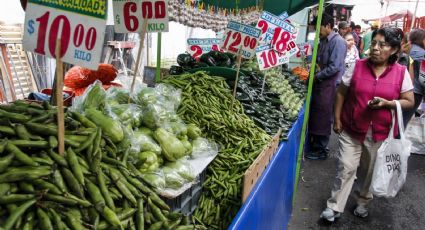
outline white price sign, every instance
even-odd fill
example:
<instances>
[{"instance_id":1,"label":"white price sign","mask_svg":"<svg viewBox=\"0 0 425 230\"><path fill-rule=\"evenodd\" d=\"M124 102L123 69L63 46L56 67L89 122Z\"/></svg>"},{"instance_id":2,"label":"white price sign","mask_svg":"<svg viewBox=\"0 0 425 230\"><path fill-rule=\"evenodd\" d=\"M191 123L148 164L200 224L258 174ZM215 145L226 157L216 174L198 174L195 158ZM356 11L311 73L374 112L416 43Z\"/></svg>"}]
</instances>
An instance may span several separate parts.
<instances>
[{"instance_id":1,"label":"white price sign","mask_svg":"<svg viewBox=\"0 0 425 230\"><path fill-rule=\"evenodd\" d=\"M121 33L127 33L142 32L143 22L144 20L148 20L147 23L147 32L169 32L168 1L169 0L113 0L113 7L115 28L116 32Z\"/></svg>"},{"instance_id":2,"label":"white price sign","mask_svg":"<svg viewBox=\"0 0 425 230\"><path fill-rule=\"evenodd\" d=\"M264 45L268 44L272 41L274 33L276 28L280 27L291 34L296 36L297 31L296 27L279 17L268 12L264 11L260 17L256 27L260 29L262 33L260 39L260 45ZM280 16L287 16L284 14Z\"/></svg>"},{"instance_id":3,"label":"white price sign","mask_svg":"<svg viewBox=\"0 0 425 230\"><path fill-rule=\"evenodd\" d=\"M299 58L304 55L305 56L311 55L312 53L311 47L310 43L302 43L297 45L299 49L299 50L296 55L297 58Z\"/></svg>"},{"instance_id":4,"label":"white price sign","mask_svg":"<svg viewBox=\"0 0 425 230\"><path fill-rule=\"evenodd\" d=\"M269 45L258 46L256 54L259 67L260 70L264 70L284 64L289 62L289 58L287 55L280 53L277 52Z\"/></svg>"},{"instance_id":5,"label":"white price sign","mask_svg":"<svg viewBox=\"0 0 425 230\"><path fill-rule=\"evenodd\" d=\"M29 0L26 8L23 44L25 50L55 58L56 40L61 38L61 57L62 61L73 64L92 69L97 69L100 61L106 25L107 0L69 1L57 1Z\"/></svg>"},{"instance_id":6,"label":"white price sign","mask_svg":"<svg viewBox=\"0 0 425 230\"><path fill-rule=\"evenodd\" d=\"M295 42L293 35L284 29L280 27L276 27L278 28L275 28L273 37L271 43L272 47L278 52L287 54L289 57L294 55L295 54L299 51L299 49Z\"/></svg>"},{"instance_id":7,"label":"white price sign","mask_svg":"<svg viewBox=\"0 0 425 230\"><path fill-rule=\"evenodd\" d=\"M216 51L223 51L219 49L219 45L221 41L221 39L213 38L200 39L196 38L190 38L188 39L187 40L187 52L190 54L195 58L196 58L200 57L203 53L207 53L213 50Z\"/></svg>"},{"instance_id":8,"label":"white price sign","mask_svg":"<svg viewBox=\"0 0 425 230\"><path fill-rule=\"evenodd\" d=\"M258 43L258 40L261 34L261 30L257 28L247 25L232 21L230 21L227 26L222 40L220 44L220 48L234 54L238 53L241 47L241 56L244 58L249 59L254 57L256 48Z\"/></svg>"}]
</instances>

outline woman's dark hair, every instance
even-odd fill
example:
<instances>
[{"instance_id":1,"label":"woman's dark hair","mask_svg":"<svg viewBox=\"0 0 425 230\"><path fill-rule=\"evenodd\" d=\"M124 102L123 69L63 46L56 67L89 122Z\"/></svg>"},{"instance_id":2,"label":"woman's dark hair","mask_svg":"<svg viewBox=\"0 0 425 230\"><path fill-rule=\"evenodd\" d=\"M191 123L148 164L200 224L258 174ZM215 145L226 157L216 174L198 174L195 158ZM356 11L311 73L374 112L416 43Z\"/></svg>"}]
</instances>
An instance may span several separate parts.
<instances>
[{"instance_id":1,"label":"woman's dark hair","mask_svg":"<svg viewBox=\"0 0 425 230\"><path fill-rule=\"evenodd\" d=\"M378 34L384 37L386 42L393 48L397 50L397 52L389 57L388 63L390 64L394 64L398 59L398 52L401 48L401 42L403 35L403 33L393 28L386 27L376 30L372 33L372 41L377 34Z\"/></svg>"},{"instance_id":2,"label":"woman's dark hair","mask_svg":"<svg viewBox=\"0 0 425 230\"><path fill-rule=\"evenodd\" d=\"M417 45L425 49L424 45L425 35L425 30L421 29L416 29L412 31L411 30L409 37L410 42L413 44Z\"/></svg>"}]
</instances>

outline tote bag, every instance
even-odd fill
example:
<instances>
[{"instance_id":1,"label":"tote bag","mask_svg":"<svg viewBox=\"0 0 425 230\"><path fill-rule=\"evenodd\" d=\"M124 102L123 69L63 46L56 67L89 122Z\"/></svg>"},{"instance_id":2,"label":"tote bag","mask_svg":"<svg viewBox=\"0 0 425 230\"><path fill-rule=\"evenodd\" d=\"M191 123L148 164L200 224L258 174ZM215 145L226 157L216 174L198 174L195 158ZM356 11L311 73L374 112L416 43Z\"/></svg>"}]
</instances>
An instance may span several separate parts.
<instances>
[{"instance_id":1,"label":"tote bag","mask_svg":"<svg viewBox=\"0 0 425 230\"><path fill-rule=\"evenodd\" d=\"M411 142L405 138L401 107L399 102L395 100L397 109L396 108L400 139L394 139L395 114L392 110L392 126L387 138L378 149L370 190L374 195L389 198L395 197L403 185L406 179L408 158L410 157Z\"/></svg>"},{"instance_id":2,"label":"tote bag","mask_svg":"<svg viewBox=\"0 0 425 230\"><path fill-rule=\"evenodd\" d=\"M413 117L410 121L406 129L406 133L405 135L407 139L411 141L412 144L411 149L411 153L421 154L425 155L425 115L420 116L422 117Z\"/></svg>"}]
</instances>

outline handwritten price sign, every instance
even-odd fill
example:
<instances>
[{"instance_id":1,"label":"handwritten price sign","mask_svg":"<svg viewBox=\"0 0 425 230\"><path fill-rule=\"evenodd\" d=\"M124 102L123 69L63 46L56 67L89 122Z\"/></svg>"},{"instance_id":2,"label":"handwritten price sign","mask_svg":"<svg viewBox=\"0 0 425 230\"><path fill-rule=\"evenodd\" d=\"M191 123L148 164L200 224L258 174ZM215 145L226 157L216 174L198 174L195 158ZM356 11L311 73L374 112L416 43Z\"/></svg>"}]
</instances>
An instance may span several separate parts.
<instances>
[{"instance_id":1,"label":"handwritten price sign","mask_svg":"<svg viewBox=\"0 0 425 230\"><path fill-rule=\"evenodd\" d=\"M230 21L227 26L222 40L220 44L220 48L227 51L231 53L237 54L240 48L242 49L241 52L242 57L248 59L252 58L255 54L255 49L256 49L261 32L262 31L257 28L239 23L238 22Z\"/></svg>"},{"instance_id":2,"label":"handwritten price sign","mask_svg":"<svg viewBox=\"0 0 425 230\"><path fill-rule=\"evenodd\" d=\"M115 28L116 32L121 33L125 33L142 32L142 26L144 20L148 20L147 28L147 32L168 32L169 28L168 9L168 0L113 0L113 5Z\"/></svg>"},{"instance_id":3,"label":"handwritten price sign","mask_svg":"<svg viewBox=\"0 0 425 230\"><path fill-rule=\"evenodd\" d=\"M261 30L260 45L265 45L270 44L273 38L274 33L276 28L280 27L291 34L296 34L297 31L295 27L284 20L280 17L286 17L287 14L282 14L281 16L277 16L265 11L264 11L260 17L256 27L260 29Z\"/></svg>"},{"instance_id":4,"label":"handwritten price sign","mask_svg":"<svg viewBox=\"0 0 425 230\"><path fill-rule=\"evenodd\" d=\"M282 53L288 53L289 56L293 56L295 54L299 51L299 49L295 42L295 40L289 32L284 29L280 27L276 27L278 28L275 28L273 37L271 43L272 46L277 52Z\"/></svg>"},{"instance_id":5,"label":"handwritten price sign","mask_svg":"<svg viewBox=\"0 0 425 230\"><path fill-rule=\"evenodd\" d=\"M312 52L311 47L309 43L302 43L297 45L299 49L299 50L296 55L297 58L299 58L303 55L307 56L312 54Z\"/></svg>"},{"instance_id":6,"label":"handwritten price sign","mask_svg":"<svg viewBox=\"0 0 425 230\"><path fill-rule=\"evenodd\" d=\"M277 52L269 45L258 46L256 54L260 70L264 70L284 64L289 62L289 58L287 55L280 53Z\"/></svg>"},{"instance_id":7,"label":"handwritten price sign","mask_svg":"<svg viewBox=\"0 0 425 230\"><path fill-rule=\"evenodd\" d=\"M221 41L221 39L213 38L200 39L194 38L191 38L187 39L187 51L195 58L199 57L204 53L205 53L209 52L213 50L217 51L221 51L219 47L219 45Z\"/></svg>"},{"instance_id":8,"label":"handwritten price sign","mask_svg":"<svg viewBox=\"0 0 425 230\"><path fill-rule=\"evenodd\" d=\"M56 39L61 38L61 55L62 61L92 69L97 69L100 61L104 38L106 24L107 0L89 1L58 1L29 0L26 10L25 21L25 28L23 40L24 49L39 54L55 58Z\"/></svg>"}]
</instances>

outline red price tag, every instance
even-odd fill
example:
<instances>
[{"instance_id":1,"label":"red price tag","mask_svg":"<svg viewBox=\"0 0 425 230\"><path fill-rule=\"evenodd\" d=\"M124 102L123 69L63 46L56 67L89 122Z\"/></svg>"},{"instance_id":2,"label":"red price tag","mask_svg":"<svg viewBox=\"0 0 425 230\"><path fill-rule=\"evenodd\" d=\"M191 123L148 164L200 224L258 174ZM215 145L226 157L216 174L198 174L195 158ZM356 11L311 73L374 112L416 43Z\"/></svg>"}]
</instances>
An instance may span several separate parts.
<instances>
[{"instance_id":1,"label":"red price tag","mask_svg":"<svg viewBox=\"0 0 425 230\"><path fill-rule=\"evenodd\" d=\"M291 39L291 34L287 31L283 30L283 29L279 27L274 30L274 35L271 43L274 49L278 52L283 53L287 51L288 46L289 42Z\"/></svg>"},{"instance_id":2,"label":"red price tag","mask_svg":"<svg viewBox=\"0 0 425 230\"><path fill-rule=\"evenodd\" d=\"M199 39L195 38L190 38L188 39L187 40L187 52L191 54L194 58L196 58L200 57L203 53L207 53L211 51L218 51L222 52L224 51L219 48L219 45L222 39L212 38Z\"/></svg>"},{"instance_id":3,"label":"red price tag","mask_svg":"<svg viewBox=\"0 0 425 230\"><path fill-rule=\"evenodd\" d=\"M253 57L255 53L255 49L256 49L261 32L261 30L250 26L231 21L228 25L223 38L220 48L229 52L235 54L239 53L239 49L242 49L241 52L242 57L249 59Z\"/></svg>"},{"instance_id":4,"label":"red price tag","mask_svg":"<svg viewBox=\"0 0 425 230\"><path fill-rule=\"evenodd\" d=\"M261 46L257 48L257 52L256 55L260 70L264 70L284 64L289 62L289 58L285 54L279 53L272 49L269 45L264 45L266 46Z\"/></svg>"},{"instance_id":5,"label":"red price tag","mask_svg":"<svg viewBox=\"0 0 425 230\"><path fill-rule=\"evenodd\" d=\"M106 1L98 1L101 3L84 6L79 6L77 1L69 4L53 3L45 3L39 0L29 0L26 11L25 20L25 30L23 40L24 49L28 51L32 51L38 54L45 55L55 58L56 41L59 37L61 40L61 55L62 61L73 64L93 69L97 69L100 61L104 38L103 36L106 25ZM79 9L75 10L78 5Z\"/></svg>"},{"instance_id":6,"label":"red price tag","mask_svg":"<svg viewBox=\"0 0 425 230\"><path fill-rule=\"evenodd\" d=\"M298 46L299 50L296 55L296 57L300 58L303 54L304 55L306 56L311 54L310 49L310 45L307 43L303 43L305 44L299 44Z\"/></svg>"},{"instance_id":7,"label":"red price tag","mask_svg":"<svg viewBox=\"0 0 425 230\"><path fill-rule=\"evenodd\" d=\"M295 39L293 39L297 37L279 27L275 29L275 31L271 44L274 50L275 50L280 53L283 53L290 57L297 53L299 50L298 46L295 43Z\"/></svg>"},{"instance_id":8,"label":"red price tag","mask_svg":"<svg viewBox=\"0 0 425 230\"><path fill-rule=\"evenodd\" d=\"M148 20L147 28L147 32L168 32L169 27L168 12L168 0L129 0L125 1L121 0L113 0L113 5L115 28L116 32L123 33L142 32L143 20Z\"/></svg>"}]
</instances>

